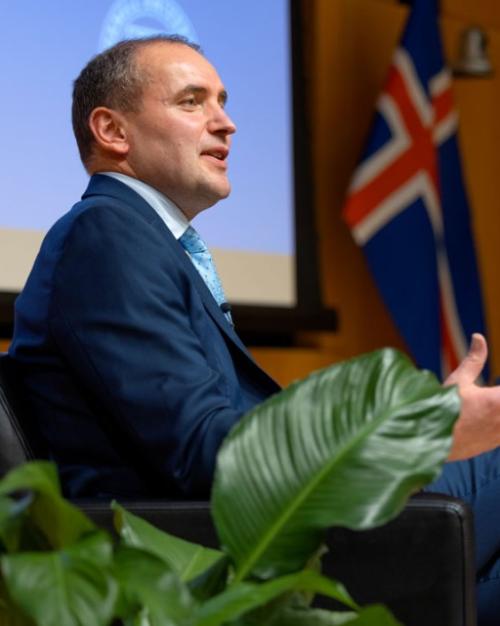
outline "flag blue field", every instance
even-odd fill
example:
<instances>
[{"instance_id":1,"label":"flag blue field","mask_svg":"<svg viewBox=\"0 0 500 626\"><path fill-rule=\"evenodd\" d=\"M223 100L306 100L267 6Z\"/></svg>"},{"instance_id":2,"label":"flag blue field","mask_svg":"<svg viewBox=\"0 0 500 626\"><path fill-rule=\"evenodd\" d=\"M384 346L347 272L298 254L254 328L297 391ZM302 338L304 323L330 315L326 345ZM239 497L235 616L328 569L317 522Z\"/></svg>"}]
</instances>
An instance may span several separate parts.
<instances>
[{"instance_id":1,"label":"flag blue field","mask_svg":"<svg viewBox=\"0 0 500 626\"><path fill-rule=\"evenodd\" d=\"M400 44L395 52L382 93L378 99L373 127L365 151L352 179L343 215L356 241L363 249L380 291L416 363L443 378L454 369L466 353L471 334L485 331L481 292L466 192L464 187L457 140L457 115L453 105L450 71L444 66L435 0L415 0ZM488 380L488 371L485 367L484 378Z\"/></svg>"}]
</instances>

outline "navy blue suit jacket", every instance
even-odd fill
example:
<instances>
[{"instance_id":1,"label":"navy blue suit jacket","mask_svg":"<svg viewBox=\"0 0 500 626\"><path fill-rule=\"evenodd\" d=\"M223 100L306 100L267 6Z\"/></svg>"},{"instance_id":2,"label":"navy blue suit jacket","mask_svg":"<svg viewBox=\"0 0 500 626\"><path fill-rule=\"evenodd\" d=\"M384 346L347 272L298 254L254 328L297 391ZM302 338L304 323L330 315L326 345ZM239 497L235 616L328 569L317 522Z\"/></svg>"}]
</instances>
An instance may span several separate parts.
<instances>
[{"instance_id":1,"label":"navy blue suit jacket","mask_svg":"<svg viewBox=\"0 0 500 626\"><path fill-rule=\"evenodd\" d=\"M109 176L93 176L81 201L52 227L45 239L23 292L16 301L15 336L9 353L28 402L27 412L41 448L58 463L65 493L70 496L167 497L206 496L209 492L217 449L225 435L242 414L280 389L253 361L182 248L153 209L130 188Z\"/></svg>"}]
</instances>

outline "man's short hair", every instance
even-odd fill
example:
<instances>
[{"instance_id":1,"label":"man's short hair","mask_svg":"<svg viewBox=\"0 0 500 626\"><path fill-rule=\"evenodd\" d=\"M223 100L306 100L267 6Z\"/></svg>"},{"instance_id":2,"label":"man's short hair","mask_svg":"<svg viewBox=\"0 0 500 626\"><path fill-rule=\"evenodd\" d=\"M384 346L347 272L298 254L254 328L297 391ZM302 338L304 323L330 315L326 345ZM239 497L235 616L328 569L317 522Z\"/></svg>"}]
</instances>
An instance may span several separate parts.
<instances>
[{"instance_id":1,"label":"man's short hair","mask_svg":"<svg viewBox=\"0 0 500 626\"><path fill-rule=\"evenodd\" d=\"M151 37L122 41L92 58L74 82L73 87L72 121L74 133L82 162L86 164L91 154L94 138L89 126L89 118L91 113L96 107L103 106L126 112L139 111L143 88L148 77L139 71L135 62L138 50L149 45L162 42L186 45L199 52L201 48L181 35L156 35Z\"/></svg>"}]
</instances>

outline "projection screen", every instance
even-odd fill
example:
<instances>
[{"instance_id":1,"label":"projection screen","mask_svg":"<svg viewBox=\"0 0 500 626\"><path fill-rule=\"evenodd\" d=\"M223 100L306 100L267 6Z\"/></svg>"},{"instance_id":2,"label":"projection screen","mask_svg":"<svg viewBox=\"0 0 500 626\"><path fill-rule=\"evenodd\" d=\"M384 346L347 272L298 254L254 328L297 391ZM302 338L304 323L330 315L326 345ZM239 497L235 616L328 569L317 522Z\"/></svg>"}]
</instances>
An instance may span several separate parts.
<instances>
[{"instance_id":1,"label":"projection screen","mask_svg":"<svg viewBox=\"0 0 500 626\"><path fill-rule=\"evenodd\" d=\"M40 2L22 0L3 4L0 118L2 122L2 202L0 206L0 292L17 292L22 288L45 231L81 197L88 179L80 162L72 133L70 115L72 81L89 58L118 40L165 32L177 32L200 44L207 58L216 66L229 94L228 111L238 127L228 165L233 189L230 197L197 217L194 223L212 249L230 301L237 304L294 307L296 302L295 252L294 248L292 115L289 0L55 0Z\"/></svg>"}]
</instances>

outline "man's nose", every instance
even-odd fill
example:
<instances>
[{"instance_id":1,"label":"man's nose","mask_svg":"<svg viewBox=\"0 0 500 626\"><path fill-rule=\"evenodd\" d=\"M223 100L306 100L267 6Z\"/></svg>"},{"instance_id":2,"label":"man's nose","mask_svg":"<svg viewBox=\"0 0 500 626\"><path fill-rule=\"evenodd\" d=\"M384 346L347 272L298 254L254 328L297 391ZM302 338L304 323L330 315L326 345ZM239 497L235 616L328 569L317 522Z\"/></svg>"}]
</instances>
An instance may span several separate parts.
<instances>
[{"instance_id":1,"label":"man's nose","mask_svg":"<svg viewBox=\"0 0 500 626\"><path fill-rule=\"evenodd\" d=\"M227 135L232 134L236 132L236 126L225 110L225 109L220 106L218 106L214 113L212 118L209 122L209 131L215 133L223 133Z\"/></svg>"}]
</instances>

